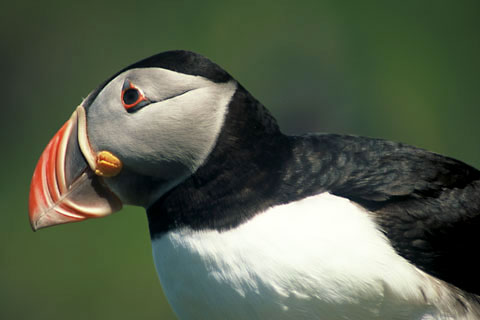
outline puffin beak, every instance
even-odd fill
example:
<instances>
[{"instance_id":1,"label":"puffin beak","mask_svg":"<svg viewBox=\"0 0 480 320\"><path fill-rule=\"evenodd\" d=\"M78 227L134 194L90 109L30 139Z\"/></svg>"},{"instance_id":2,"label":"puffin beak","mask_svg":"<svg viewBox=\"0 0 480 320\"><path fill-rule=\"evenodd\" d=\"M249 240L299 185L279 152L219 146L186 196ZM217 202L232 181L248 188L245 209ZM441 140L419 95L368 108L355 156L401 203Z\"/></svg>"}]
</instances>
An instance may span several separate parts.
<instances>
[{"instance_id":1,"label":"puffin beak","mask_svg":"<svg viewBox=\"0 0 480 320\"><path fill-rule=\"evenodd\" d=\"M36 166L31 183L29 199L29 218L34 231L38 229L65 223L81 221L90 218L106 216L121 209L123 204L116 195L108 189L103 179L116 175L121 171L122 165L121 161L108 151L102 151L97 154L93 152L88 139L86 127L86 116L85 109L80 105L75 111L70 118L53 137L43 152Z\"/></svg>"}]
</instances>

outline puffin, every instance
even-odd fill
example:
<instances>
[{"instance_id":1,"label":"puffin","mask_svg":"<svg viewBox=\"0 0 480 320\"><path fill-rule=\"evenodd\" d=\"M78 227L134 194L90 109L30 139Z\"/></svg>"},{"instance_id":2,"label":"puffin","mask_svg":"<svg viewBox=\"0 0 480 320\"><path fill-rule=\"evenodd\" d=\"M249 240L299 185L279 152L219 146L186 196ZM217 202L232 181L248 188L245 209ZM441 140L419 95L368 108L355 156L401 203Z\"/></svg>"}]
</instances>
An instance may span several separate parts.
<instances>
[{"instance_id":1,"label":"puffin","mask_svg":"<svg viewBox=\"0 0 480 320\"><path fill-rule=\"evenodd\" d=\"M29 194L29 218L33 230L110 215L121 210L123 204L145 207L150 232L154 262L162 288L178 319L219 319L426 320L441 319L464 320L480 319L480 260L474 254L480 241L480 172L463 162L406 144L362 136L320 133L289 135L282 133L271 113L225 70L199 53L177 50L156 54L124 68L102 83L87 96L46 146L35 168Z\"/></svg>"}]
</instances>

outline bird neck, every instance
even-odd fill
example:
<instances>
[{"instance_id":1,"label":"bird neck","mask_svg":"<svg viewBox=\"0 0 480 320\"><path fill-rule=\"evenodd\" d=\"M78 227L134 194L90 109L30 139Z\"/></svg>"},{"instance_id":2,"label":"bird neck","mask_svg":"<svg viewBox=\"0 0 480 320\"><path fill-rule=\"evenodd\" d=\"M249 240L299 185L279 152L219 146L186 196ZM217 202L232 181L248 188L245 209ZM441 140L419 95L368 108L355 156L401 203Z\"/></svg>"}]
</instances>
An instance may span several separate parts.
<instances>
[{"instance_id":1,"label":"bird neck","mask_svg":"<svg viewBox=\"0 0 480 320\"><path fill-rule=\"evenodd\" d=\"M290 139L281 133L275 121L266 108L253 98L243 87L239 86L229 106L224 125L213 150L205 162L195 173L157 200L147 211L151 235L153 239L173 229L188 227L195 230L208 229L226 230L245 222L259 212L263 211L276 202L278 188L281 184L282 167L292 157Z\"/></svg>"}]
</instances>

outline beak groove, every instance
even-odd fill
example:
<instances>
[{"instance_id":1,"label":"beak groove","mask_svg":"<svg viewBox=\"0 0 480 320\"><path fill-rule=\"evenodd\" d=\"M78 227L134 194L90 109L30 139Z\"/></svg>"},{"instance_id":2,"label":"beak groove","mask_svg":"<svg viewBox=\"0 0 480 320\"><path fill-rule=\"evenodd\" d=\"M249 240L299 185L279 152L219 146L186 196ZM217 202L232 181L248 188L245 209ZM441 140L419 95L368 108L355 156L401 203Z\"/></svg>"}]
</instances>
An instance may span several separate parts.
<instances>
[{"instance_id":1,"label":"beak groove","mask_svg":"<svg viewBox=\"0 0 480 320\"><path fill-rule=\"evenodd\" d=\"M105 216L121 209L122 203L106 186L101 177L94 174L90 167L90 162L94 156L86 132L86 119L84 107L79 106L72 116L52 138L43 152L37 164L31 183L29 199L29 214L31 226L34 231L42 228L59 224L80 221L89 218ZM72 156L68 149L81 150L80 155ZM66 173L66 167L70 171ZM75 176L71 175L73 171Z\"/></svg>"}]
</instances>

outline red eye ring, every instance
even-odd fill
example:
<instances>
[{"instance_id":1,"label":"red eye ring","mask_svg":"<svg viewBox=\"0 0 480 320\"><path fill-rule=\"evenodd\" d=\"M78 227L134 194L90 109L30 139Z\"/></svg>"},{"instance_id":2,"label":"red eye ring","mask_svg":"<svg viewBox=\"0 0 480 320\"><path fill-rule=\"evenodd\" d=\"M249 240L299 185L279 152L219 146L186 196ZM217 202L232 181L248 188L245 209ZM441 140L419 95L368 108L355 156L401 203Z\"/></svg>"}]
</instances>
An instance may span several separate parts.
<instances>
[{"instance_id":1,"label":"red eye ring","mask_svg":"<svg viewBox=\"0 0 480 320\"><path fill-rule=\"evenodd\" d=\"M143 102L148 102L148 99L146 98L141 90L133 85L130 81L128 81L128 85L124 85L121 95L121 100L124 107L127 111L133 108L138 106ZM142 104L145 105L145 103Z\"/></svg>"}]
</instances>

